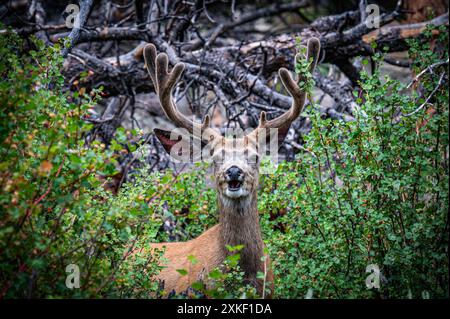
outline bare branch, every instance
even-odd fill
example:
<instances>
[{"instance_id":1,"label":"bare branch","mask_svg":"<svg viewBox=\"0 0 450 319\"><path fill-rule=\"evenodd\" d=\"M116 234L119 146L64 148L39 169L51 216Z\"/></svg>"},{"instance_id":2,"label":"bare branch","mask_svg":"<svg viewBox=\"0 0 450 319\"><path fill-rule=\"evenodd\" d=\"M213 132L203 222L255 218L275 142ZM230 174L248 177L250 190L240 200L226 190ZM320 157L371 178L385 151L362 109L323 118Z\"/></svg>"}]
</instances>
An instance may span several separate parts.
<instances>
[{"instance_id":1,"label":"bare branch","mask_svg":"<svg viewBox=\"0 0 450 319\"><path fill-rule=\"evenodd\" d=\"M74 27L69 35L70 42L69 47L63 49L62 54L65 58L71 49L77 42L80 35L81 30L86 22L89 16L92 7L93 1L94 0L80 0L79 2L80 6L80 10L75 20L75 24Z\"/></svg>"}]
</instances>

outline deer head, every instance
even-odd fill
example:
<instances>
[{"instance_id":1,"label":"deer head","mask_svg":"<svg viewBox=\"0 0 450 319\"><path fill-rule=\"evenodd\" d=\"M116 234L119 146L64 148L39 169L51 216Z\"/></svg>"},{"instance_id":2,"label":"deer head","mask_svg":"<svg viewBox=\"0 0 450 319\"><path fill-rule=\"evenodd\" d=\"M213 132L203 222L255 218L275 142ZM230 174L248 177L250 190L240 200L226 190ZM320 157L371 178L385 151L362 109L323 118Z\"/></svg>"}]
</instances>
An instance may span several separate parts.
<instances>
[{"instance_id":1,"label":"deer head","mask_svg":"<svg viewBox=\"0 0 450 319\"><path fill-rule=\"evenodd\" d=\"M191 148L195 140L199 142L201 154L209 156L212 160L216 185L222 204L227 205L249 202L255 193L258 185L260 157L264 150L264 146L274 131L278 136L278 143L283 141L291 124L301 114L307 94L299 88L299 81L304 81L302 77L294 80L287 69L280 68L279 75L284 86L292 97L292 104L289 110L275 119L267 120L265 111L261 112L258 127L248 134L231 138L224 137L217 131L209 127L210 118L207 114L202 123L198 123L188 118L179 111L172 96L172 92L185 67L183 63L177 63L170 73L168 69L168 56L164 53L156 54L156 47L152 44L148 44L144 50L145 63L165 114L176 125L186 130L190 137L187 144L174 137L170 132L155 129L155 133L167 152L176 158L180 154L173 149L178 144L189 150L189 157L193 159L195 151ZM320 43L316 37L308 40L306 58L311 61L309 71L313 72L319 55ZM295 61L301 59L300 53L295 56Z\"/></svg>"}]
</instances>

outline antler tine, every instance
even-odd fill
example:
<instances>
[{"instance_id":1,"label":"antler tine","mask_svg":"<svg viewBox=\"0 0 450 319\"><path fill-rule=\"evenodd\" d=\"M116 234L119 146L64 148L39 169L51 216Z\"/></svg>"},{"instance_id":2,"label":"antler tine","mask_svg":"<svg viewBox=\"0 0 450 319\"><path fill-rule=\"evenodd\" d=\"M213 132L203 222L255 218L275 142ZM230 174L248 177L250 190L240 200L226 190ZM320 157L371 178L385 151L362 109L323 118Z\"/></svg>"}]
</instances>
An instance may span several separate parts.
<instances>
[{"instance_id":1,"label":"antler tine","mask_svg":"<svg viewBox=\"0 0 450 319\"><path fill-rule=\"evenodd\" d=\"M145 67L146 67L156 91L158 94L158 88L156 78L156 68L155 64L156 56L156 47L152 44L147 44L144 49L144 55Z\"/></svg>"},{"instance_id":2,"label":"antler tine","mask_svg":"<svg viewBox=\"0 0 450 319\"><path fill-rule=\"evenodd\" d=\"M191 133L197 132L199 133L208 128L210 122L209 115L205 116L203 123L196 123L188 118L179 111L172 97L172 91L183 72L185 67L184 63L177 63L170 73L168 70L168 56L164 53L160 53L157 55L156 47L152 44L148 44L144 49L144 58L146 67L153 83L161 105L163 110L168 118L178 126L185 128Z\"/></svg>"},{"instance_id":3,"label":"antler tine","mask_svg":"<svg viewBox=\"0 0 450 319\"><path fill-rule=\"evenodd\" d=\"M264 111L260 113L260 120L258 128L277 128L286 131L289 129L290 125L300 114L303 108L306 98L306 92L300 89L298 83L305 79L299 75L298 81L294 81L289 72L286 68L279 68L279 75L283 84L293 99L293 101L290 109L279 117L269 121L266 120L266 114ZM309 70L312 74L317 64L320 50L320 41L314 37L308 40L307 47L307 57L308 61L312 58ZM299 61L302 57L299 52L295 57L295 62Z\"/></svg>"}]
</instances>

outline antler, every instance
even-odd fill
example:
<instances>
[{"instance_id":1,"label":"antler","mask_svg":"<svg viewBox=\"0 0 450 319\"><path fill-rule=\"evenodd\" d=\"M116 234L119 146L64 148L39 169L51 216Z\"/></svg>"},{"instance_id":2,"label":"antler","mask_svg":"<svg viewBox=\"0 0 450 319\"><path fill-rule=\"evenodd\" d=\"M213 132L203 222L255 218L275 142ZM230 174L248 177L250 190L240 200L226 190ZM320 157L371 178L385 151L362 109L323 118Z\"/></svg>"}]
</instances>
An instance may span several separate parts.
<instances>
[{"instance_id":1,"label":"antler","mask_svg":"<svg viewBox=\"0 0 450 319\"><path fill-rule=\"evenodd\" d=\"M171 72L168 71L168 56L164 53L160 53L156 56L156 47L152 44L148 44L144 49L144 56L147 69L154 85L162 107L167 117L175 123L176 125L187 129L191 134L203 132L208 134L207 139L214 138L221 135L209 127L210 119L208 115L205 116L203 123L197 123L189 119L179 111L172 97L172 90L179 79L185 67L183 63L177 63ZM284 136L287 132L291 124L300 114L303 108L306 98L306 92L301 90L298 82L306 80L302 75L295 81L286 68L280 68L279 75L283 84L293 99L291 107L288 111L273 120L267 121L265 111L261 112L260 117L259 125L251 134L256 134L263 129L275 128L279 130L279 136ZM312 58L309 68L309 72L313 72L316 66L320 50L320 41L316 38L309 38L307 45L307 57L308 61ZM301 55L299 52L295 57L295 61L301 60Z\"/></svg>"},{"instance_id":2,"label":"antler","mask_svg":"<svg viewBox=\"0 0 450 319\"><path fill-rule=\"evenodd\" d=\"M286 68L279 68L279 75L285 88L293 98L292 104L289 110L280 116L269 121L266 120L266 114L263 110L260 114L260 119L258 127L254 132L258 134L259 129L265 129L276 128L280 130L279 135L285 135L289 129L291 124L300 114L303 108L306 98L306 92L301 90L298 83L306 79L300 75L296 82L291 76L289 72ZM320 41L314 37L308 40L307 47L307 55L306 57L308 61L312 58L309 68L309 72L313 72L316 66L320 50ZM301 55L299 52L295 57L295 63L301 59Z\"/></svg>"},{"instance_id":3,"label":"antler","mask_svg":"<svg viewBox=\"0 0 450 319\"><path fill-rule=\"evenodd\" d=\"M148 44L144 49L144 57L146 66L160 101L163 110L168 118L180 127L186 128L191 134L195 133L199 133L204 131L208 131L208 139L212 135L218 135L218 133L211 129L208 129L210 121L209 115L205 116L203 123L196 123L188 118L179 111L172 97L172 90L179 79L185 67L184 63L177 63L171 72L168 71L168 56L164 53L160 53L156 56L156 47L152 44Z\"/></svg>"}]
</instances>

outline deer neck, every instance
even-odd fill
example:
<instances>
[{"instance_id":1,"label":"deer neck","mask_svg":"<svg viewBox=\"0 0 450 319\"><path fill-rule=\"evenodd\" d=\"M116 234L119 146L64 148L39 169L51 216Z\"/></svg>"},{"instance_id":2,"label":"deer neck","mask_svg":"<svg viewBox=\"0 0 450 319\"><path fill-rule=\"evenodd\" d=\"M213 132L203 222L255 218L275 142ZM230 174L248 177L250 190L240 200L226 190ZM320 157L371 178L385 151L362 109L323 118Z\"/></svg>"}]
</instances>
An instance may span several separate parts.
<instances>
[{"instance_id":1,"label":"deer neck","mask_svg":"<svg viewBox=\"0 0 450 319\"><path fill-rule=\"evenodd\" d=\"M235 246L242 245L245 247L240 251L240 265L245 272L247 277L251 279L256 279L257 272L261 270L261 258L263 255L263 242L261 236L257 206L256 190L253 194L242 200L231 200L219 195L218 205L219 209L220 233L220 239L222 243L223 254L226 256L236 252L229 252L225 245Z\"/></svg>"}]
</instances>

